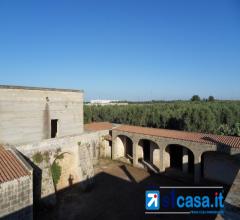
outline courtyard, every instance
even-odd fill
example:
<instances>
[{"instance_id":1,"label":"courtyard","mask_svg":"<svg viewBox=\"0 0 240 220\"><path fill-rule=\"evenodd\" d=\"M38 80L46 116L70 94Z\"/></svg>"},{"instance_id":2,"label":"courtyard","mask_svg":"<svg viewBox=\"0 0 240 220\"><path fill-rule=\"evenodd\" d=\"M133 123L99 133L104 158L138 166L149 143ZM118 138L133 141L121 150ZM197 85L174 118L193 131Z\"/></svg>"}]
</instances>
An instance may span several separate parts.
<instances>
[{"instance_id":1,"label":"courtyard","mask_svg":"<svg viewBox=\"0 0 240 220\"><path fill-rule=\"evenodd\" d=\"M194 184L189 180L184 180L180 181L175 178L167 176L163 174L154 174L142 169L135 168L126 164L109 160L100 160L97 166L95 166L95 174L93 187L87 191L83 192L78 184L57 192L57 205L51 209L43 209L35 213L35 217L40 220L47 219L68 219L72 220L76 219L89 220L102 219L106 220L119 219L165 219L215 219L216 216L191 216L181 215L183 216L163 215L145 215L145 190L160 186L183 186Z\"/></svg>"}]
</instances>

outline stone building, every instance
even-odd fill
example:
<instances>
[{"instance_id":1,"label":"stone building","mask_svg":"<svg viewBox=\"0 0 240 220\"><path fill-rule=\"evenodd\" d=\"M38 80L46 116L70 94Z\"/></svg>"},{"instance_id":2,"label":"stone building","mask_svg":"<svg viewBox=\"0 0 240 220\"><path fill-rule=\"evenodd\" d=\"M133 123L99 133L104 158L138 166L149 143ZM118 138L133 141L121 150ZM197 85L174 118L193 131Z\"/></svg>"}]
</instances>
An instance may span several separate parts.
<instances>
[{"instance_id":1,"label":"stone building","mask_svg":"<svg viewBox=\"0 0 240 220\"><path fill-rule=\"evenodd\" d=\"M0 86L0 145L5 146L0 148L0 218L13 219L32 219L32 206L37 204L52 205L56 203L56 192L76 184L85 189L94 177L93 167L101 157L124 162L136 167L150 170L156 173L163 173L169 175L177 174L179 178L188 178L197 184L201 184L201 180L208 179L231 186L232 182L238 183L240 178L239 168L240 164L240 137L234 137L160 129L146 128L135 126L113 124L105 122L83 125L83 92L78 90L54 89L12 86ZM228 195L229 201L237 202ZM236 186L231 192L236 192Z\"/></svg>"},{"instance_id":2,"label":"stone building","mask_svg":"<svg viewBox=\"0 0 240 220\"><path fill-rule=\"evenodd\" d=\"M7 155L6 152L10 155L15 154L21 156L21 160L12 156L1 158L3 164L16 164L18 160L20 165L23 157L27 160L27 164L34 170L29 174L27 171L19 176L8 170L9 166L0 167L0 181L3 175L8 172L12 174L11 179L3 179L0 183L1 196L0 201L0 212L1 217L14 219L31 219L31 214L28 218L19 210L21 209L30 213L26 206L31 207L33 201L35 205L40 203L48 206L56 204L56 199L55 192L63 189L72 185L82 183L83 189L93 176L93 164L97 163L100 152L100 143L102 140L102 136L107 135L109 131L84 132L83 119L83 91L76 90L58 89L12 86L0 86L0 144L4 146L8 149L14 149L14 152L8 150L2 155ZM11 194L10 200L2 200L2 195ZM56 176L56 166L61 172L57 179L52 177ZM13 194L20 192L18 197L15 201ZM26 192L29 192L29 200L26 202Z\"/></svg>"},{"instance_id":3,"label":"stone building","mask_svg":"<svg viewBox=\"0 0 240 220\"><path fill-rule=\"evenodd\" d=\"M0 130L0 142L10 144L22 144L39 141L46 139L58 137L62 137L79 134L83 133L83 91L76 90L56 89L51 89L30 87L10 86L0 86L0 119L1 123Z\"/></svg>"}]
</instances>

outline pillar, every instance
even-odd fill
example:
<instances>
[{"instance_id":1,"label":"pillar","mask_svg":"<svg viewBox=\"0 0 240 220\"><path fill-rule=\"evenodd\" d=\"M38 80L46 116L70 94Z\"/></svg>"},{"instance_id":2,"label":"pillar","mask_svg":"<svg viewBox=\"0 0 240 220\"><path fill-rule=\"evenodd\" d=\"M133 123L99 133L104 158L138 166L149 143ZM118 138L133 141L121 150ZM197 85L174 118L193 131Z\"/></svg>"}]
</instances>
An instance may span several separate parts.
<instances>
[{"instance_id":1,"label":"pillar","mask_svg":"<svg viewBox=\"0 0 240 220\"><path fill-rule=\"evenodd\" d=\"M170 167L170 152L166 152L166 150L167 146L163 145L162 147L161 145L162 153L162 162L163 162L162 166L163 172L165 171L167 170L165 169Z\"/></svg>"},{"instance_id":2,"label":"pillar","mask_svg":"<svg viewBox=\"0 0 240 220\"><path fill-rule=\"evenodd\" d=\"M201 178L201 157L198 155L194 155L194 181L195 183L199 183Z\"/></svg>"},{"instance_id":3,"label":"pillar","mask_svg":"<svg viewBox=\"0 0 240 220\"><path fill-rule=\"evenodd\" d=\"M138 167L138 140L133 140L133 165L134 167Z\"/></svg>"},{"instance_id":4,"label":"pillar","mask_svg":"<svg viewBox=\"0 0 240 220\"><path fill-rule=\"evenodd\" d=\"M188 173L189 167L189 162L188 153L188 149L184 148L182 149L183 157L182 162L183 166L182 164L182 169L184 173Z\"/></svg>"},{"instance_id":5,"label":"pillar","mask_svg":"<svg viewBox=\"0 0 240 220\"><path fill-rule=\"evenodd\" d=\"M159 170L161 173L165 171L165 169L163 159L164 155L163 157L163 147L158 144L158 146L160 150L160 156L159 154L160 161L160 165Z\"/></svg>"},{"instance_id":6,"label":"pillar","mask_svg":"<svg viewBox=\"0 0 240 220\"><path fill-rule=\"evenodd\" d=\"M112 160L116 160L117 158L117 140L115 136L113 136L112 139Z\"/></svg>"}]
</instances>

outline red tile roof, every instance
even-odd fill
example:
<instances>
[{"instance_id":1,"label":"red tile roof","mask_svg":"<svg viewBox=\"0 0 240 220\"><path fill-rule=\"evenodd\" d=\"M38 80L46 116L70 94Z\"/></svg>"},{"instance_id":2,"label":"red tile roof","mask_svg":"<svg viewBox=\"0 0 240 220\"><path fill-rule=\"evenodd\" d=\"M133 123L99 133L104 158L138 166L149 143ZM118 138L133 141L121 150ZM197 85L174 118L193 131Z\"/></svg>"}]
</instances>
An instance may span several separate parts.
<instances>
[{"instance_id":1,"label":"red tile roof","mask_svg":"<svg viewBox=\"0 0 240 220\"><path fill-rule=\"evenodd\" d=\"M25 176L30 175L30 173L19 160L14 153L9 150L7 150L4 148L0 146L0 184L6 182L19 178Z\"/></svg>"},{"instance_id":2,"label":"red tile roof","mask_svg":"<svg viewBox=\"0 0 240 220\"><path fill-rule=\"evenodd\" d=\"M113 124L108 122L95 122L93 123L85 124L84 127L85 130L92 131L108 130L111 130L113 128Z\"/></svg>"},{"instance_id":3,"label":"red tile roof","mask_svg":"<svg viewBox=\"0 0 240 220\"><path fill-rule=\"evenodd\" d=\"M149 128L145 127L135 126L126 125L122 125L113 129L115 130L127 132L141 134L153 136L157 136L167 138L177 139L182 140L196 142L208 144L220 144L230 146L228 147L240 148L240 137L226 136L217 135L200 133L189 132L172 130L164 129Z\"/></svg>"}]
</instances>

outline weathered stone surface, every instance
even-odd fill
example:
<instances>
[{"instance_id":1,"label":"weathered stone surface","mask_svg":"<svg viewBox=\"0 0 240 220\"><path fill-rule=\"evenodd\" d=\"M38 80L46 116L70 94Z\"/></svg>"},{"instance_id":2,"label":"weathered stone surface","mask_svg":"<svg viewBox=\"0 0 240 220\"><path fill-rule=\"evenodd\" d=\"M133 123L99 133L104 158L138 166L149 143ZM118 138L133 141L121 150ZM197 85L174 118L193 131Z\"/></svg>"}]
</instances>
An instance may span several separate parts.
<instances>
[{"instance_id":1,"label":"weathered stone surface","mask_svg":"<svg viewBox=\"0 0 240 220\"><path fill-rule=\"evenodd\" d=\"M15 180L1 184L0 187L0 218L6 220L10 219L14 219L25 220L32 219L32 203L33 205L32 196L33 192L32 183L32 176L26 176Z\"/></svg>"},{"instance_id":2,"label":"weathered stone surface","mask_svg":"<svg viewBox=\"0 0 240 220\"><path fill-rule=\"evenodd\" d=\"M51 139L29 144L16 146L19 151L28 158L34 169L34 197L36 202L41 201L46 205L54 205L56 201L55 193L55 189L58 190L68 187L77 183L84 182L89 183L89 181L94 174L92 169L93 165L97 163L100 155L100 147L103 143L103 138L101 138L109 132L105 131L100 131L98 132L92 132L84 133L80 135ZM54 186L50 167L56 161L61 168L61 174L59 182ZM41 163L34 161L34 155L39 154L43 157Z\"/></svg>"}]
</instances>

